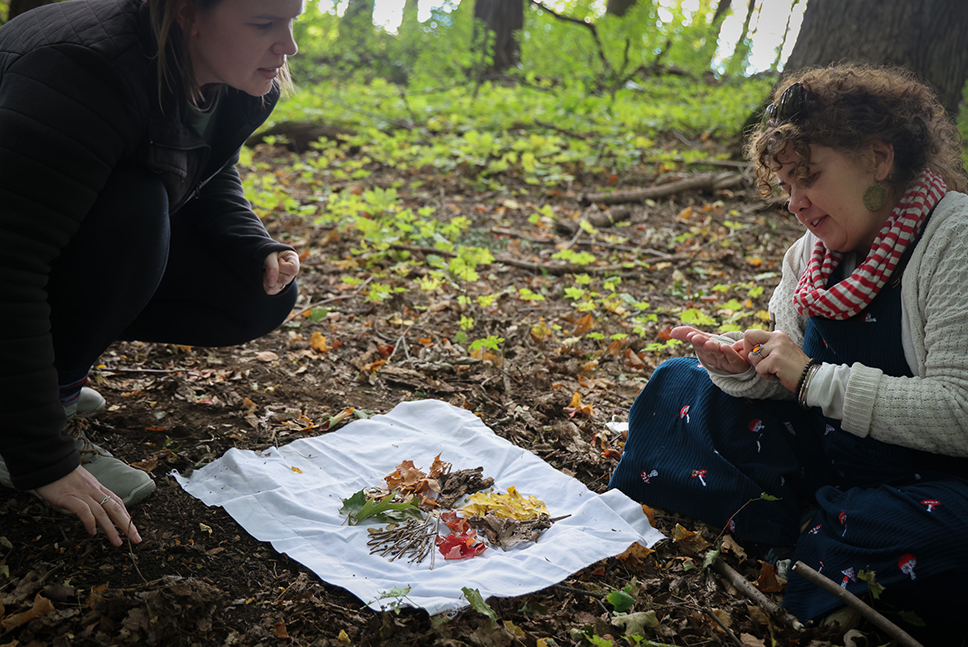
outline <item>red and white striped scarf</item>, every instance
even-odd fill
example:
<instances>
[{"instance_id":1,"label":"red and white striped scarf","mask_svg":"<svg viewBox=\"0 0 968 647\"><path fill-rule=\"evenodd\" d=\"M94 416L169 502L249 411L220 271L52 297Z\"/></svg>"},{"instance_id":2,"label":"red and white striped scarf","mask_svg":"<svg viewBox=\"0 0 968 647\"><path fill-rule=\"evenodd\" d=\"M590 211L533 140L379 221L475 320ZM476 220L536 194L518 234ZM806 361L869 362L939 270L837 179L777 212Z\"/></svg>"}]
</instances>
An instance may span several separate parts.
<instances>
[{"instance_id":1,"label":"red and white striped scarf","mask_svg":"<svg viewBox=\"0 0 968 647\"><path fill-rule=\"evenodd\" d=\"M832 272L841 262L842 254L828 250L821 241L817 241L807 266L800 278L794 298L798 311L803 314L837 320L849 319L864 310L891 276L905 250L911 242L917 239L926 217L945 193L947 188L943 178L925 168L916 181L902 197L875 239L870 253L851 275L828 289L826 287Z\"/></svg>"}]
</instances>

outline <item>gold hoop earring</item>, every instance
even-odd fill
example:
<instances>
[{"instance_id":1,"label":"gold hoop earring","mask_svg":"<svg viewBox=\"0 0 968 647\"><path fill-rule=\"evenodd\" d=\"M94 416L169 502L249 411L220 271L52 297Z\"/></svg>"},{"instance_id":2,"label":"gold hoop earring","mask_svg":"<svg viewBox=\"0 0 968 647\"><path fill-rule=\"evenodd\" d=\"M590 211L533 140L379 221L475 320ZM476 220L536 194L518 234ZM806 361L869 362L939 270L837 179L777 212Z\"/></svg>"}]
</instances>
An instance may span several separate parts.
<instances>
[{"instance_id":1,"label":"gold hoop earring","mask_svg":"<svg viewBox=\"0 0 968 647\"><path fill-rule=\"evenodd\" d=\"M864 206L870 211L875 212L881 210L887 202L888 196L887 189L878 182L869 186L865 191L863 198Z\"/></svg>"}]
</instances>

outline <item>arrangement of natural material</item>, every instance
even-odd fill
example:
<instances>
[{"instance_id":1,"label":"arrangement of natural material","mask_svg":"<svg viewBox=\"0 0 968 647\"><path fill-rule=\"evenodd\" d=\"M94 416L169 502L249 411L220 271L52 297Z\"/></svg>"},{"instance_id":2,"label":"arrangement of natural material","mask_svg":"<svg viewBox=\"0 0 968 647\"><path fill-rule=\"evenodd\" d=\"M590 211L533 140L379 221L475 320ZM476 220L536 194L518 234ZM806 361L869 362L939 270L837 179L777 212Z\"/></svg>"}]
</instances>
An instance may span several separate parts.
<instances>
[{"instance_id":1,"label":"arrangement of natural material","mask_svg":"<svg viewBox=\"0 0 968 647\"><path fill-rule=\"evenodd\" d=\"M452 465L440 459L438 454L428 472L421 471L411 460L403 461L394 472L384 477L387 486L365 488L342 500L341 514L346 514L349 526L372 520L389 524L385 528L370 529L367 544L371 554L378 554L392 561L408 557L408 563L422 563L430 554L434 545L447 560L472 558L483 553L488 546L477 537L477 531L482 529L489 545L507 549L522 542L533 542L557 520L550 517L543 502L533 496L522 496L514 487L508 488L507 493L483 492L494 485L493 478L483 476L483 467L451 471ZM466 497L466 504L458 511L454 506ZM449 530L449 534L440 535L441 524Z\"/></svg>"}]
</instances>

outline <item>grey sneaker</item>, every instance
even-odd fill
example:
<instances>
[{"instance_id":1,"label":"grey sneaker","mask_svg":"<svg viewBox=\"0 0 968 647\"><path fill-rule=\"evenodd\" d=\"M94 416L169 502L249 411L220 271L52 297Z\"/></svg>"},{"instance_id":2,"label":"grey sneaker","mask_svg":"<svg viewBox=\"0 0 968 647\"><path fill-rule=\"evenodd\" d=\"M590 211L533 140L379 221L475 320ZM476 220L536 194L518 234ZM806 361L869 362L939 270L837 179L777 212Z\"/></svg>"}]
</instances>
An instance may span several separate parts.
<instances>
[{"instance_id":1,"label":"grey sneaker","mask_svg":"<svg viewBox=\"0 0 968 647\"><path fill-rule=\"evenodd\" d=\"M75 444L81 456L81 465L86 469L104 486L119 496L127 507L139 502L155 490L155 483L147 473L113 457L111 453L89 441L83 433L78 433L75 439Z\"/></svg>"},{"instance_id":2,"label":"grey sneaker","mask_svg":"<svg viewBox=\"0 0 968 647\"><path fill-rule=\"evenodd\" d=\"M136 504L153 492L156 486L150 475L115 458L106 450L90 442L82 433L78 432L75 438L75 445L81 456L81 464L104 486L119 496L127 507ZM0 485L10 488L14 488L8 470L2 458L0 458ZM39 497L34 490L30 490L34 495Z\"/></svg>"},{"instance_id":3,"label":"grey sneaker","mask_svg":"<svg viewBox=\"0 0 968 647\"><path fill-rule=\"evenodd\" d=\"M96 391L87 387L82 387L79 395L74 404L65 407L66 418L69 420L75 417L84 418L93 417L105 409L106 403L105 399Z\"/></svg>"}]
</instances>

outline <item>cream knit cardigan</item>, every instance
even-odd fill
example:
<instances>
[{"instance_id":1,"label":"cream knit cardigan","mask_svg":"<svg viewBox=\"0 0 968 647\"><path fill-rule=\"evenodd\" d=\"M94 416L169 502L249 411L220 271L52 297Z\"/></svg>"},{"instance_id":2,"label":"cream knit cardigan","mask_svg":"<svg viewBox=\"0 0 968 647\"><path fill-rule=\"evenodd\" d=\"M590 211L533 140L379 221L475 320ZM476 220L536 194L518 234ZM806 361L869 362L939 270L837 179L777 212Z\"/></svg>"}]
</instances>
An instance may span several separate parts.
<instances>
[{"instance_id":1,"label":"cream knit cardigan","mask_svg":"<svg viewBox=\"0 0 968 647\"><path fill-rule=\"evenodd\" d=\"M906 359L915 377L884 376L883 371L856 363L850 366L823 364L808 392L808 404L821 407L827 417L840 417L845 432L919 450L959 457L968 457L968 195L949 191L936 207L903 274L901 286L902 316L902 342ZM802 348L807 319L796 311L792 296L817 238L809 232L795 242L784 256L781 280L770 300L770 312L775 316L776 326ZM758 399L792 399L794 395L775 380L767 381L751 371L737 376L710 374L714 383L733 396ZM741 334L731 333L732 340Z\"/></svg>"}]
</instances>

